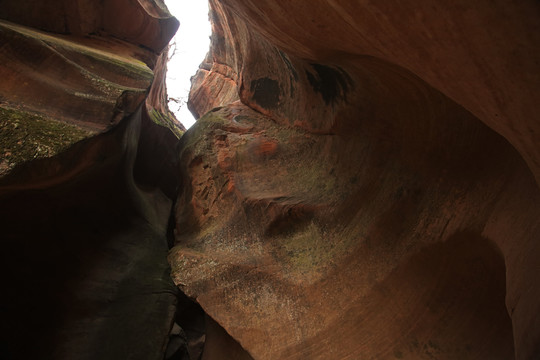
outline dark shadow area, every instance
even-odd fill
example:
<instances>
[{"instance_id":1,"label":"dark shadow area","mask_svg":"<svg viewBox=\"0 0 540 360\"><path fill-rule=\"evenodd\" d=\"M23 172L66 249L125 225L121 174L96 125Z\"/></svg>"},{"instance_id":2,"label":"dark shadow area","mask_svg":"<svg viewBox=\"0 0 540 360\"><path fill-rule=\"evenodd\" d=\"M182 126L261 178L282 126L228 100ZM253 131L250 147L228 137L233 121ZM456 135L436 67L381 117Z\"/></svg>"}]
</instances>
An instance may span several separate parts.
<instances>
[{"instance_id":1,"label":"dark shadow area","mask_svg":"<svg viewBox=\"0 0 540 360\"><path fill-rule=\"evenodd\" d=\"M204 311L198 303L179 291L177 311L174 324L171 333L165 359L168 360L252 360L253 358L244 350L240 344L227 333L225 329L209 316Z\"/></svg>"},{"instance_id":2,"label":"dark shadow area","mask_svg":"<svg viewBox=\"0 0 540 360\"><path fill-rule=\"evenodd\" d=\"M246 350L244 350L240 344L226 332L226 330L210 317L206 315L206 331L207 329L206 340L202 360L253 360L253 359Z\"/></svg>"},{"instance_id":3,"label":"dark shadow area","mask_svg":"<svg viewBox=\"0 0 540 360\"><path fill-rule=\"evenodd\" d=\"M425 248L398 267L376 290L370 305L378 304L380 310L386 312L385 317L391 318L388 329L382 330L395 335L397 341L391 352L396 358L400 355L407 359L418 358L451 359L494 359L506 360L514 358L514 345L511 319L505 306L506 284L506 276L504 260L502 254L493 242L473 232L458 232L443 243L432 244Z\"/></svg>"},{"instance_id":4,"label":"dark shadow area","mask_svg":"<svg viewBox=\"0 0 540 360\"><path fill-rule=\"evenodd\" d=\"M169 267L166 259L168 250L166 234L141 215L141 203L130 184L132 147L122 148L120 141L109 149L109 157L91 159L87 168L78 175L64 180L53 181L51 186L37 186L32 181L32 171L41 175L41 169L59 164L69 167L63 160L72 156L63 154L56 159L38 162L38 167L31 168L33 163L26 164L27 171L18 173L20 180L0 189L0 227L2 231L2 249L1 256L3 293L1 311L2 325L0 359L125 359L162 359L175 310L177 290L171 280ZM129 131L130 125L91 140L76 148L98 147L112 138L136 137L138 133ZM170 203L155 201L153 206L169 212ZM125 121L129 124L137 123L135 119Z\"/></svg>"},{"instance_id":5,"label":"dark shadow area","mask_svg":"<svg viewBox=\"0 0 540 360\"><path fill-rule=\"evenodd\" d=\"M504 258L492 241L471 232L461 232L453 235L445 242L428 245L410 258L406 259L355 306L339 316L339 320L335 322L318 335L304 342L302 346L332 347L338 340L343 347L335 350L336 358L352 357L361 354L377 359L435 359L442 360L467 359L474 360L481 359L506 360L514 358L514 346L512 324L505 305L506 282ZM290 353L301 352L303 348L294 348Z\"/></svg>"},{"instance_id":6,"label":"dark shadow area","mask_svg":"<svg viewBox=\"0 0 540 360\"><path fill-rule=\"evenodd\" d=\"M198 303L190 299L179 290L178 297L177 312L175 318L175 323L171 332L170 339L166 354L166 360L197 360L201 359L206 338L206 330L205 313Z\"/></svg>"}]
</instances>

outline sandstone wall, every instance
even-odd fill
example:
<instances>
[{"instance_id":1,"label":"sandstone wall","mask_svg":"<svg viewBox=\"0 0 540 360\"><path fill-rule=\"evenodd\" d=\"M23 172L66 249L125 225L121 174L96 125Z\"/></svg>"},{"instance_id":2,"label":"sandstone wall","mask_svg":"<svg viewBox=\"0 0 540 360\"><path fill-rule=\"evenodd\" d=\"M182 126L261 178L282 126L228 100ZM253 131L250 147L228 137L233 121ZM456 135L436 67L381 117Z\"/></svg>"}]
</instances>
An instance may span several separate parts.
<instances>
[{"instance_id":1,"label":"sandstone wall","mask_svg":"<svg viewBox=\"0 0 540 360\"><path fill-rule=\"evenodd\" d=\"M48 358L61 359L263 359L533 359L540 356L540 218L539 163L539 8L537 2L459 1L446 4L424 0L413 3L356 1L211 0L212 46L192 82L189 107L200 120L178 140L184 129L175 123L166 107L166 45L178 25L160 1L140 0L12 1L0 1L0 229L2 244L2 357L10 359Z\"/></svg>"},{"instance_id":2,"label":"sandstone wall","mask_svg":"<svg viewBox=\"0 0 540 360\"><path fill-rule=\"evenodd\" d=\"M538 5L534 2L460 2L444 5L429 0L407 5L397 2L320 1L300 2L211 0L212 48L192 84L189 107L203 118L181 139L182 191L176 206L177 244L170 256L175 282L192 297L255 359L429 359L531 359L540 354L539 280L540 196L538 185L538 74Z\"/></svg>"},{"instance_id":3,"label":"sandstone wall","mask_svg":"<svg viewBox=\"0 0 540 360\"><path fill-rule=\"evenodd\" d=\"M166 106L165 73L166 46L179 24L158 2L122 0L118 1L1 1L0 6L0 207L0 236L2 247L2 335L0 355L1 359L163 359L176 309L177 291L170 278L166 259L168 248L167 225L178 185L176 148L181 128L171 120Z\"/></svg>"}]
</instances>

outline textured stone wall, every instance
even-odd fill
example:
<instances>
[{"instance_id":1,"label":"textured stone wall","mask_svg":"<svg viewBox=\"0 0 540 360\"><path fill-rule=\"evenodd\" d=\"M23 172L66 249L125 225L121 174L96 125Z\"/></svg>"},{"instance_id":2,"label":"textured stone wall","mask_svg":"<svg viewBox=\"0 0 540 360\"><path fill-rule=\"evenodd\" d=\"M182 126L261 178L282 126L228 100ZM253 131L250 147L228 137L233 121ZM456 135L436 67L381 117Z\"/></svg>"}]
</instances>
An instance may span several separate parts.
<instances>
[{"instance_id":1,"label":"textured stone wall","mask_svg":"<svg viewBox=\"0 0 540 360\"><path fill-rule=\"evenodd\" d=\"M4 359L163 359L176 310L177 291L170 278L166 257L168 249L167 225L178 186L176 146L183 128L171 119L166 106L165 73L166 46L179 24L158 2L121 0L114 1L1 1L0 6L0 198L0 236L2 247L2 329L0 357Z\"/></svg>"},{"instance_id":2,"label":"textured stone wall","mask_svg":"<svg viewBox=\"0 0 540 360\"><path fill-rule=\"evenodd\" d=\"M517 4L487 2L440 4L429 0L407 5L396 2L321 1L299 2L214 0L210 2L213 31L211 49L192 84L189 107L202 118L181 140L182 190L176 206L176 246L169 255L175 281L185 293L191 296L255 359L397 359L509 359L529 359L540 355L539 281L540 195L538 187L538 90L538 5L531 0Z\"/></svg>"},{"instance_id":3,"label":"textured stone wall","mask_svg":"<svg viewBox=\"0 0 540 360\"><path fill-rule=\"evenodd\" d=\"M425 0L406 5L400 2L339 1L211 0L212 46L192 81L189 106L200 120L187 132L172 119L165 103L166 45L179 24L159 1L141 0L12 1L0 1L0 230L3 295L0 357L10 359L305 359L532 359L540 356L540 215L538 113L540 42L538 3L530 0L520 2L486 1L441 3Z\"/></svg>"}]
</instances>

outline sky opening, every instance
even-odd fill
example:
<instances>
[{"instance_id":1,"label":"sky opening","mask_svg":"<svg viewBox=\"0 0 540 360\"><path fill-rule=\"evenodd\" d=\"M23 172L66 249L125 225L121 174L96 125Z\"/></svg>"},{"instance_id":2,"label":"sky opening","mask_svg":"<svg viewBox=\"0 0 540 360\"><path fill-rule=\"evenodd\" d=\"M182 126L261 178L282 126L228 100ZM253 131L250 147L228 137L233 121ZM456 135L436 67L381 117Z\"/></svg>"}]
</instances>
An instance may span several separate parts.
<instances>
[{"instance_id":1,"label":"sky opening","mask_svg":"<svg viewBox=\"0 0 540 360\"><path fill-rule=\"evenodd\" d=\"M166 82L169 99L169 107L179 121L187 128L194 124L195 120L187 107L187 101L190 88L190 79L196 72L200 64L204 59L209 49L211 29L208 17L208 1L202 0L165 0L166 4L171 14L179 20L180 26L175 36L171 41L171 47L169 51L169 58Z\"/></svg>"}]
</instances>

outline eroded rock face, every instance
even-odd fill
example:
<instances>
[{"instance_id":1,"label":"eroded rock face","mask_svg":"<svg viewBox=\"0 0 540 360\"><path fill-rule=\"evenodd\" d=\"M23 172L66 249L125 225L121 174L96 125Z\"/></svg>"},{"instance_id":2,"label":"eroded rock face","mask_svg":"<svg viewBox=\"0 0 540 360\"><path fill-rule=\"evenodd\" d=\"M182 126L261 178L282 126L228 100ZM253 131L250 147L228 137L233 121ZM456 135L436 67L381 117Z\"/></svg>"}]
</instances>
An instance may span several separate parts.
<instances>
[{"instance_id":1,"label":"eroded rock face","mask_svg":"<svg viewBox=\"0 0 540 360\"><path fill-rule=\"evenodd\" d=\"M181 139L182 189L176 207L176 246L169 256L175 283L190 296L255 359L338 359L342 358L403 359L530 359L540 354L540 284L538 278L540 203L538 184L538 125L534 120L538 92L538 6L531 1L518 5L488 3L441 5L427 0L407 9L397 4L318 1L307 3L298 2L211 0L213 28L212 47L193 83L189 108L203 116Z\"/></svg>"},{"instance_id":2,"label":"eroded rock face","mask_svg":"<svg viewBox=\"0 0 540 360\"><path fill-rule=\"evenodd\" d=\"M426 0L407 7L395 2L340 1L316 0L309 2L211 0L212 48L194 79L189 107L202 118L179 142L170 128L164 85L165 46L178 25L160 2L143 0L3 1L0 5L0 134L0 223L3 249L2 358L107 359L163 359L168 339L186 343L184 354L201 359L481 359L536 358L540 353L540 242L540 214L538 124L538 5L531 0L515 4L485 1L445 5ZM188 326L169 337L177 295L166 264L168 224L175 199L176 246L168 255L176 285L203 308L182 297L185 307L176 320Z\"/></svg>"},{"instance_id":3,"label":"eroded rock face","mask_svg":"<svg viewBox=\"0 0 540 360\"><path fill-rule=\"evenodd\" d=\"M158 1L3 1L0 5L0 166L0 226L2 249L2 335L0 357L4 359L163 359L176 308L176 289L170 278L166 257L168 249L167 226L172 205L178 189L177 154L178 137L166 126L173 127L164 99L166 46L179 24Z\"/></svg>"}]
</instances>

